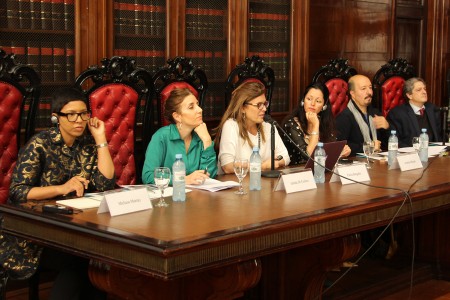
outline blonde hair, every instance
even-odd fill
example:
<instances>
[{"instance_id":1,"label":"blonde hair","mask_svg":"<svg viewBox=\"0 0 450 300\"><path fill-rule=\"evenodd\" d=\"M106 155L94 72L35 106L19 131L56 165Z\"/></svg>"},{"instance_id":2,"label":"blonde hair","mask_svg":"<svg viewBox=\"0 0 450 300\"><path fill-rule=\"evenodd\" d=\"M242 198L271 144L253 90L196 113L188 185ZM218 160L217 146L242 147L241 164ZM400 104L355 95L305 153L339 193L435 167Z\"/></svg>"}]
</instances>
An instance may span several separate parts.
<instances>
[{"instance_id":1,"label":"blonde hair","mask_svg":"<svg viewBox=\"0 0 450 300\"><path fill-rule=\"evenodd\" d=\"M233 91L232 94L231 100L217 128L214 129L215 139L214 141L217 148L219 147L220 140L221 136L221 132L224 124L229 118L233 119L237 122L239 130L239 135L248 143L250 147L254 146L249 137L247 129L245 126L245 115L243 111L244 105L250 101L264 94L265 92L265 88L263 84L258 82L244 82ZM262 142L265 142L265 138L264 131L260 129L262 128L262 124L258 124L257 127L261 135Z\"/></svg>"}]
</instances>

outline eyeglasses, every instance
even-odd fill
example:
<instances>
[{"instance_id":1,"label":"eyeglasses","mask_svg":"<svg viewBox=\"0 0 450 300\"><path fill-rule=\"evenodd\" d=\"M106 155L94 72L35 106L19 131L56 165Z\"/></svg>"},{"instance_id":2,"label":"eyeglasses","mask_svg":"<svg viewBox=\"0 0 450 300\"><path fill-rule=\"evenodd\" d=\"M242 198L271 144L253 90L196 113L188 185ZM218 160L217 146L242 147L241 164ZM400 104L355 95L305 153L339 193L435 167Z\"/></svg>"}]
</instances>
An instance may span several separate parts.
<instances>
[{"instance_id":1,"label":"eyeglasses","mask_svg":"<svg viewBox=\"0 0 450 300\"><path fill-rule=\"evenodd\" d=\"M250 103L244 103L244 105L250 105L256 107L261 110L261 108L262 110L264 106L266 109L269 105L269 102L267 101L263 102L257 103L256 104Z\"/></svg>"},{"instance_id":2,"label":"eyeglasses","mask_svg":"<svg viewBox=\"0 0 450 300\"><path fill-rule=\"evenodd\" d=\"M88 111L83 111L85 112L75 113L68 113L58 112L56 113L60 116L65 116L69 122L76 122L78 118L79 117L80 117L82 121L86 121L90 119L91 113Z\"/></svg>"}]
</instances>

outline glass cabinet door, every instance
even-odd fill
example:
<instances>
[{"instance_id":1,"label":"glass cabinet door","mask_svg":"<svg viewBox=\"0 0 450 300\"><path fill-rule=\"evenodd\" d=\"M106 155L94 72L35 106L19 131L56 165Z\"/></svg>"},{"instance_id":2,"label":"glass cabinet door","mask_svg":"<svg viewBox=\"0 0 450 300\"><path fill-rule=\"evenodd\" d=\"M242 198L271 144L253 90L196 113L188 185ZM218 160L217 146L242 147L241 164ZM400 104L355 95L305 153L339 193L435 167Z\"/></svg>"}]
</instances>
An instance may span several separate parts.
<instances>
[{"instance_id":1,"label":"glass cabinet door","mask_svg":"<svg viewBox=\"0 0 450 300\"><path fill-rule=\"evenodd\" d=\"M249 0L249 11L248 34L249 43L248 52L248 56L259 55L264 61L269 66L274 70L275 78L275 85L272 97L271 108L272 112L286 113L290 110L289 103L289 76L290 46L290 22L291 0Z\"/></svg>"},{"instance_id":2,"label":"glass cabinet door","mask_svg":"<svg viewBox=\"0 0 450 300\"><path fill-rule=\"evenodd\" d=\"M113 54L119 56L125 56L135 58L138 66L146 68L150 73L154 73L160 67L165 65L166 26L166 0L114 0L114 45Z\"/></svg>"},{"instance_id":3,"label":"glass cabinet door","mask_svg":"<svg viewBox=\"0 0 450 300\"><path fill-rule=\"evenodd\" d=\"M224 111L224 99L226 75L226 65L227 37L227 1L186 0L186 37L185 56L192 59L193 64L205 71L208 81L208 85L207 95L203 105L203 114L205 120L212 119L219 119Z\"/></svg>"}]
</instances>

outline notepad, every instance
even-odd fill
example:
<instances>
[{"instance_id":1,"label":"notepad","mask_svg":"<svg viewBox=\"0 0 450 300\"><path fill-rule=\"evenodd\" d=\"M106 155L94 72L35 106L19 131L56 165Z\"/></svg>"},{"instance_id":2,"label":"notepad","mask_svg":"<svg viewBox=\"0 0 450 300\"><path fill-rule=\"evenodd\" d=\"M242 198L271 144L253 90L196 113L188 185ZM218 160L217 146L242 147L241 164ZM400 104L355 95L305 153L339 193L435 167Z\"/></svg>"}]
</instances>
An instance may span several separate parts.
<instances>
[{"instance_id":1,"label":"notepad","mask_svg":"<svg viewBox=\"0 0 450 300\"><path fill-rule=\"evenodd\" d=\"M76 198L56 201L56 203L62 205L77 209L84 210L82 209L96 208L100 206L100 204L104 197L103 194L95 194L95 195Z\"/></svg>"}]
</instances>

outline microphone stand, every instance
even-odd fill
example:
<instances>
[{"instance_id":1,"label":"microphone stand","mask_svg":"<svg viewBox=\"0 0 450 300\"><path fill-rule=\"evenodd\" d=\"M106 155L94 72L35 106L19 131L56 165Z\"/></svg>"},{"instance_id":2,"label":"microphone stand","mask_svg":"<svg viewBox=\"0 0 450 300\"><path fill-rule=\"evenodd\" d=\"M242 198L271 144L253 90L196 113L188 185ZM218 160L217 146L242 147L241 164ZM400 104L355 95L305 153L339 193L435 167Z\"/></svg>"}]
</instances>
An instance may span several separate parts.
<instances>
[{"instance_id":1,"label":"microphone stand","mask_svg":"<svg viewBox=\"0 0 450 300\"><path fill-rule=\"evenodd\" d=\"M445 145L448 140L447 131L447 126L448 119L447 121L448 115L448 111L449 107L442 107L441 110L443 113L442 131L442 146L446 146Z\"/></svg>"},{"instance_id":2,"label":"microphone stand","mask_svg":"<svg viewBox=\"0 0 450 300\"><path fill-rule=\"evenodd\" d=\"M271 178L275 178L279 177L280 171L274 169L274 165L275 147L275 131L274 124L275 123L271 122L271 170L261 172L261 176Z\"/></svg>"}]
</instances>

